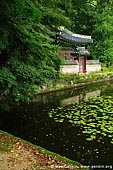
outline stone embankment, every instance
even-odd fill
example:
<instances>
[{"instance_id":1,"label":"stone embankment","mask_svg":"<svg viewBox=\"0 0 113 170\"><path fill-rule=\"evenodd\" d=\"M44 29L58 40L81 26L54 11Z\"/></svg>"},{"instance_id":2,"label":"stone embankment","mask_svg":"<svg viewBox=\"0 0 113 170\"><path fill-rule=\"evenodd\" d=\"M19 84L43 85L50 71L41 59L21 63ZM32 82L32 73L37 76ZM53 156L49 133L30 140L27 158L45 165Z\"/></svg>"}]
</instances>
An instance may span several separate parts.
<instances>
[{"instance_id":1,"label":"stone embankment","mask_svg":"<svg viewBox=\"0 0 113 170\"><path fill-rule=\"evenodd\" d=\"M90 85L102 83L105 83L113 80L113 75L95 74L97 75L94 74L90 75L81 75L74 78L74 75L71 75L70 77L73 77L71 78L68 77L70 76L68 74L67 78L65 78L49 82L50 83L44 86L39 90L39 94L42 93L48 93L50 92L62 90L70 88L77 88L84 87Z\"/></svg>"}]
</instances>

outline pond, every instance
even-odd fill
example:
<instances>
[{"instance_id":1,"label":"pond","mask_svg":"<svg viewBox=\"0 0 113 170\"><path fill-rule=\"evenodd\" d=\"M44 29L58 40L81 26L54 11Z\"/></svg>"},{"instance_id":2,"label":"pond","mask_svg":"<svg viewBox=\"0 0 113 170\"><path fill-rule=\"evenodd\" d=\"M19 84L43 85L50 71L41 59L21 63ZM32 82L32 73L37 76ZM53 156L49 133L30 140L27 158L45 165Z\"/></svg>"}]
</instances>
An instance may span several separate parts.
<instances>
[{"instance_id":1,"label":"pond","mask_svg":"<svg viewBox=\"0 0 113 170\"><path fill-rule=\"evenodd\" d=\"M113 101L113 82L107 82L109 83L83 87L76 89L76 88L59 91L46 94L37 95L33 101L29 104L23 104L10 107L7 106L1 109L0 120L0 129L22 138L35 144L43 147L49 150L57 153L68 158L79 162L85 165L106 165L110 170L109 166L113 164Z\"/></svg>"}]
</instances>

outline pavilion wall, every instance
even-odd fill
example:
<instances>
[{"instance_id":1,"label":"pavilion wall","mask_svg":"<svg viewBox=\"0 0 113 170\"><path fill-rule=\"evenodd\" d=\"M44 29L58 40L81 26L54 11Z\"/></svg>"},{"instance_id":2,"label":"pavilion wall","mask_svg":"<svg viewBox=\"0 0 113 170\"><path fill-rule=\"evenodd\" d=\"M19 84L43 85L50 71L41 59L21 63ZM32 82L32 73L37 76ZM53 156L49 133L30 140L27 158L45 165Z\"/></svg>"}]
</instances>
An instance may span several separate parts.
<instances>
[{"instance_id":1,"label":"pavilion wall","mask_svg":"<svg viewBox=\"0 0 113 170\"><path fill-rule=\"evenodd\" d=\"M78 74L79 70L79 65L62 65L61 64L60 69L61 74Z\"/></svg>"},{"instance_id":2,"label":"pavilion wall","mask_svg":"<svg viewBox=\"0 0 113 170\"><path fill-rule=\"evenodd\" d=\"M92 72L96 72L101 71L101 62L100 64L99 60L87 60L86 65L86 74L88 74ZM60 70L61 74L79 74L79 64L70 64L72 65L62 65L60 66ZM77 63L77 61L75 62Z\"/></svg>"}]
</instances>

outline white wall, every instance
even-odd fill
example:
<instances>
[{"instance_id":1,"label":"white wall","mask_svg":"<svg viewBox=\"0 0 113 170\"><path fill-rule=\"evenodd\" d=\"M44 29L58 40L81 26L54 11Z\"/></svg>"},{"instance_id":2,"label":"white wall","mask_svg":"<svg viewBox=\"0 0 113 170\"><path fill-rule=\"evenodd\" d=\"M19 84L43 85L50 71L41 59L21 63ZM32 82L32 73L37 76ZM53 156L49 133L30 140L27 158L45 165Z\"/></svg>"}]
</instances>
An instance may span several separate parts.
<instances>
[{"instance_id":1,"label":"white wall","mask_svg":"<svg viewBox=\"0 0 113 170\"><path fill-rule=\"evenodd\" d=\"M72 64L74 65L61 65L60 68L60 72L63 74L78 74L79 70L79 65L78 64L76 65ZM96 61L95 59L93 63L93 60L91 60L89 61L91 62L87 61L86 66L86 74L93 72L100 71L101 71L101 65L99 61L98 60Z\"/></svg>"},{"instance_id":2,"label":"white wall","mask_svg":"<svg viewBox=\"0 0 113 170\"><path fill-rule=\"evenodd\" d=\"M91 64L93 65L86 65L87 74L88 73L89 73L97 71L101 71L101 65L99 64L95 64L97 65Z\"/></svg>"},{"instance_id":3,"label":"white wall","mask_svg":"<svg viewBox=\"0 0 113 170\"><path fill-rule=\"evenodd\" d=\"M78 74L79 70L79 69L78 65L64 65L60 66L60 72L63 74L76 74L74 73Z\"/></svg>"}]
</instances>

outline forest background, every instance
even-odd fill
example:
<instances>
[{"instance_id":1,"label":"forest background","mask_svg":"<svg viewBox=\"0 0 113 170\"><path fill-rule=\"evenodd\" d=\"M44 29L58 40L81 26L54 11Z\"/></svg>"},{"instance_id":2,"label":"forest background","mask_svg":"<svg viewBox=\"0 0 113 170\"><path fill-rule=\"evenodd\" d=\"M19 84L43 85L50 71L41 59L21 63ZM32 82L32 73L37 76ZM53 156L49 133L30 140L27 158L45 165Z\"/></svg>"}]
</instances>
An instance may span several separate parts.
<instances>
[{"instance_id":1,"label":"forest background","mask_svg":"<svg viewBox=\"0 0 113 170\"><path fill-rule=\"evenodd\" d=\"M109 65L113 65L113 1L111 0L47 0L1 0L0 3L0 89L1 95L10 97L14 101L26 101L32 96L37 93L37 87L41 87L50 80L59 78L59 72L61 61L59 57L56 52L58 48L62 45L56 38L56 34L57 34L60 26L63 26L75 33L86 35L91 35L93 39L93 44L88 47L92 55L92 59L99 59L103 63Z\"/></svg>"}]
</instances>

